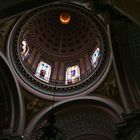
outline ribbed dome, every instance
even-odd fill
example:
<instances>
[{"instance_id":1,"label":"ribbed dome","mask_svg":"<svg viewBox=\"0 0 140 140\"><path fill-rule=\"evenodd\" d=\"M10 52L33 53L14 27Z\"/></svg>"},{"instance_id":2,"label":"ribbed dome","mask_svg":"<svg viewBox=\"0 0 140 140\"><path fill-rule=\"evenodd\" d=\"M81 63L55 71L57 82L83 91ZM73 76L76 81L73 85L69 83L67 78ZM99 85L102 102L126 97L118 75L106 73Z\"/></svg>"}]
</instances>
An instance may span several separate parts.
<instances>
[{"instance_id":1,"label":"ribbed dome","mask_svg":"<svg viewBox=\"0 0 140 140\"><path fill-rule=\"evenodd\" d=\"M53 8L42 11L31 18L24 28L26 30L27 27L29 27L29 33L23 36L28 40L28 45L31 46L36 47L38 52L43 55L47 57L48 59L48 55L52 57L63 57L71 59L71 57L78 57L79 60L79 55L93 50L93 48L97 46L96 45L98 39L98 34L95 26L91 19L87 17L81 13L72 9L70 9L63 7L65 8ZM65 25L61 23L59 18L62 13L67 13L69 14L71 19L69 23Z\"/></svg>"},{"instance_id":2,"label":"ribbed dome","mask_svg":"<svg viewBox=\"0 0 140 140\"><path fill-rule=\"evenodd\" d=\"M15 26L11 34L9 43L9 58L19 78L19 80L23 86L35 94L41 96L39 97L48 98L54 94L54 90L55 88L56 96L60 99L65 96L80 94L80 93L87 94L91 89L94 90L103 80L109 69L109 64L111 61L110 53L110 49L108 43L108 37L106 32L106 28L102 22L94 15L91 14L89 10L84 9L79 6L66 3L57 4L51 4L32 11L21 17ZM68 14L70 20L67 24L63 24L59 17L63 14Z\"/></svg>"}]
</instances>

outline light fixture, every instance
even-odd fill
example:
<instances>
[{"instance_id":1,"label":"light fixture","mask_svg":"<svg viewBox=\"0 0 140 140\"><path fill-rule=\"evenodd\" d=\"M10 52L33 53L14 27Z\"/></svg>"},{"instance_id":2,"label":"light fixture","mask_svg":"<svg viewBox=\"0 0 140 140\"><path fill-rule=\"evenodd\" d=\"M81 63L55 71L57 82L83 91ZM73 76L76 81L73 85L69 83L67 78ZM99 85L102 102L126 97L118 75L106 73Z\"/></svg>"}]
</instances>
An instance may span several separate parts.
<instances>
[{"instance_id":1,"label":"light fixture","mask_svg":"<svg viewBox=\"0 0 140 140\"><path fill-rule=\"evenodd\" d=\"M69 24L71 18L69 13L61 13L59 18L61 23L64 24Z\"/></svg>"}]
</instances>

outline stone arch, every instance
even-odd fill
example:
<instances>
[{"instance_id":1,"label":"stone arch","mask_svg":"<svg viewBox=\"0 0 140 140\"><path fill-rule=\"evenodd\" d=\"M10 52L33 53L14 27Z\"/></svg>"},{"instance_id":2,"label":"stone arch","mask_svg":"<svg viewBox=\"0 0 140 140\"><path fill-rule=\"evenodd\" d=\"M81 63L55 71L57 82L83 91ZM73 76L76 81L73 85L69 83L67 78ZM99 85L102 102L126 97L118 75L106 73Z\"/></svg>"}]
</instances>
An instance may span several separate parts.
<instances>
[{"instance_id":1,"label":"stone arch","mask_svg":"<svg viewBox=\"0 0 140 140\"><path fill-rule=\"evenodd\" d=\"M3 104L3 107L0 108L1 112L1 121L0 119L2 125L0 131L0 132L3 136L7 136L18 135L18 136L23 134L25 117L24 110L24 103L22 95L21 95L19 86L14 75L13 71L10 66L6 58L2 52L0 52L0 88L1 104Z\"/></svg>"},{"instance_id":2,"label":"stone arch","mask_svg":"<svg viewBox=\"0 0 140 140\"><path fill-rule=\"evenodd\" d=\"M53 107L54 107L52 111L52 106L51 106L40 111L31 121L28 125L26 129L24 134L24 138L27 139L29 138L31 134L33 129L40 123L41 125L41 120L45 119L50 112L53 111L56 117L56 125L61 128L64 132L71 131L69 132L68 132L68 136L71 133L76 133L72 135L65 139L80 139L85 136L85 138L88 137L96 139L100 138L102 140L102 139L111 140L115 139L113 135L116 123L119 123L123 121L123 117L122 116L123 110L118 104L113 101L109 99L97 96L87 96L85 97L80 97L74 98L56 103ZM102 128L105 132L106 130L106 134L103 133L98 130ZM110 130L113 131L111 135L109 134ZM82 133L81 134L82 130L84 136L81 137ZM99 124L95 123L99 121ZM84 127L88 129L84 130ZM76 132L72 129L73 128L74 128ZM105 135L108 133L109 136ZM79 133L79 135L76 134L77 133ZM78 126L81 125L81 127ZM95 125L90 125L93 124Z\"/></svg>"}]
</instances>

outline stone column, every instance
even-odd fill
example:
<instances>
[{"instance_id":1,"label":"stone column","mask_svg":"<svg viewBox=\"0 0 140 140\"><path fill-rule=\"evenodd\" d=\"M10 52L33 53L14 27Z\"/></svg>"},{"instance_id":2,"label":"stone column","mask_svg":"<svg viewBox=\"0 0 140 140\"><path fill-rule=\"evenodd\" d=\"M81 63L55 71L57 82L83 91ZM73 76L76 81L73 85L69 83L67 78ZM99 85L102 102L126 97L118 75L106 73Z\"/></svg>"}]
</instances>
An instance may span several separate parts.
<instances>
[{"instance_id":1,"label":"stone column","mask_svg":"<svg viewBox=\"0 0 140 140\"><path fill-rule=\"evenodd\" d=\"M91 64L90 57L87 53L85 56L86 69L87 72L91 67Z\"/></svg>"},{"instance_id":2,"label":"stone column","mask_svg":"<svg viewBox=\"0 0 140 140\"><path fill-rule=\"evenodd\" d=\"M114 24L113 22L109 30L109 25L108 27L108 31L110 46L112 48L113 54L113 63L116 75L118 86L119 91L123 106L126 113L131 113L131 112L134 107L133 99L130 92L131 92L130 89L128 80L127 69L127 65L128 61L126 64L124 56L126 56L126 50L124 51L121 49L121 52L119 48L127 48L127 45L123 43L125 41L122 41L126 39L126 34L124 33L126 30L125 26L122 22L122 25L121 22L115 22ZM123 33L122 31L123 28ZM110 34L111 32L111 36ZM125 37L125 39L123 38Z\"/></svg>"},{"instance_id":3,"label":"stone column","mask_svg":"<svg viewBox=\"0 0 140 140\"><path fill-rule=\"evenodd\" d=\"M57 62L54 63L54 69L53 67L51 79L56 80L57 78L58 69L59 63Z\"/></svg>"},{"instance_id":4,"label":"stone column","mask_svg":"<svg viewBox=\"0 0 140 140\"><path fill-rule=\"evenodd\" d=\"M37 55L33 61L32 67L34 71L35 71L39 62L41 54L40 56L40 53L37 53Z\"/></svg>"},{"instance_id":5,"label":"stone column","mask_svg":"<svg viewBox=\"0 0 140 140\"><path fill-rule=\"evenodd\" d=\"M60 81L64 81L65 77L65 71L64 73L65 67L64 69L65 63L63 62L61 62L60 65L58 76Z\"/></svg>"},{"instance_id":6,"label":"stone column","mask_svg":"<svg viewBox=\"0 0 140 140\"><path fill-rule=\"evenodd\" d=\"M85 72L84 59L82 58L80 58L80 72L82 76Z\"/></svg>"},{"instance_id":7,"label":"stone column","mask_svg":"<svg viewBox=\"0 0 140 140\"><path fill-rule=\"evenodd\" d=\"M33 50L29 56L27 60L28 64L30 64L34 61L34 57L36 54L36 49L33 49Z\"/></svg>"}]
</instances>

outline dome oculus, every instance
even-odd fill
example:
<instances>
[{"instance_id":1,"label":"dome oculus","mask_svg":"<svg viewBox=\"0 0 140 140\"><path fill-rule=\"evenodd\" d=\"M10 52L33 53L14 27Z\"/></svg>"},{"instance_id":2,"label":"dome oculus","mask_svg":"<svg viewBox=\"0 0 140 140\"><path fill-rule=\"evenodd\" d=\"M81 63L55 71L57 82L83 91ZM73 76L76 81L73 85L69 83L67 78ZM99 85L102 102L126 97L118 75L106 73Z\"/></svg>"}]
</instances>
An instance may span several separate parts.
<instances>
[{"instance_id":1,"label":"dome oculus","mask_svg":"<svg viewBox=\"0 0 140 140\"><path fill-rule=\"evenodd\" d=\"M69 13L61 13L59 18L61 23L64 24L69 24L70 22L70 20L71 18Z\"/></svg>"}]
</instances>

